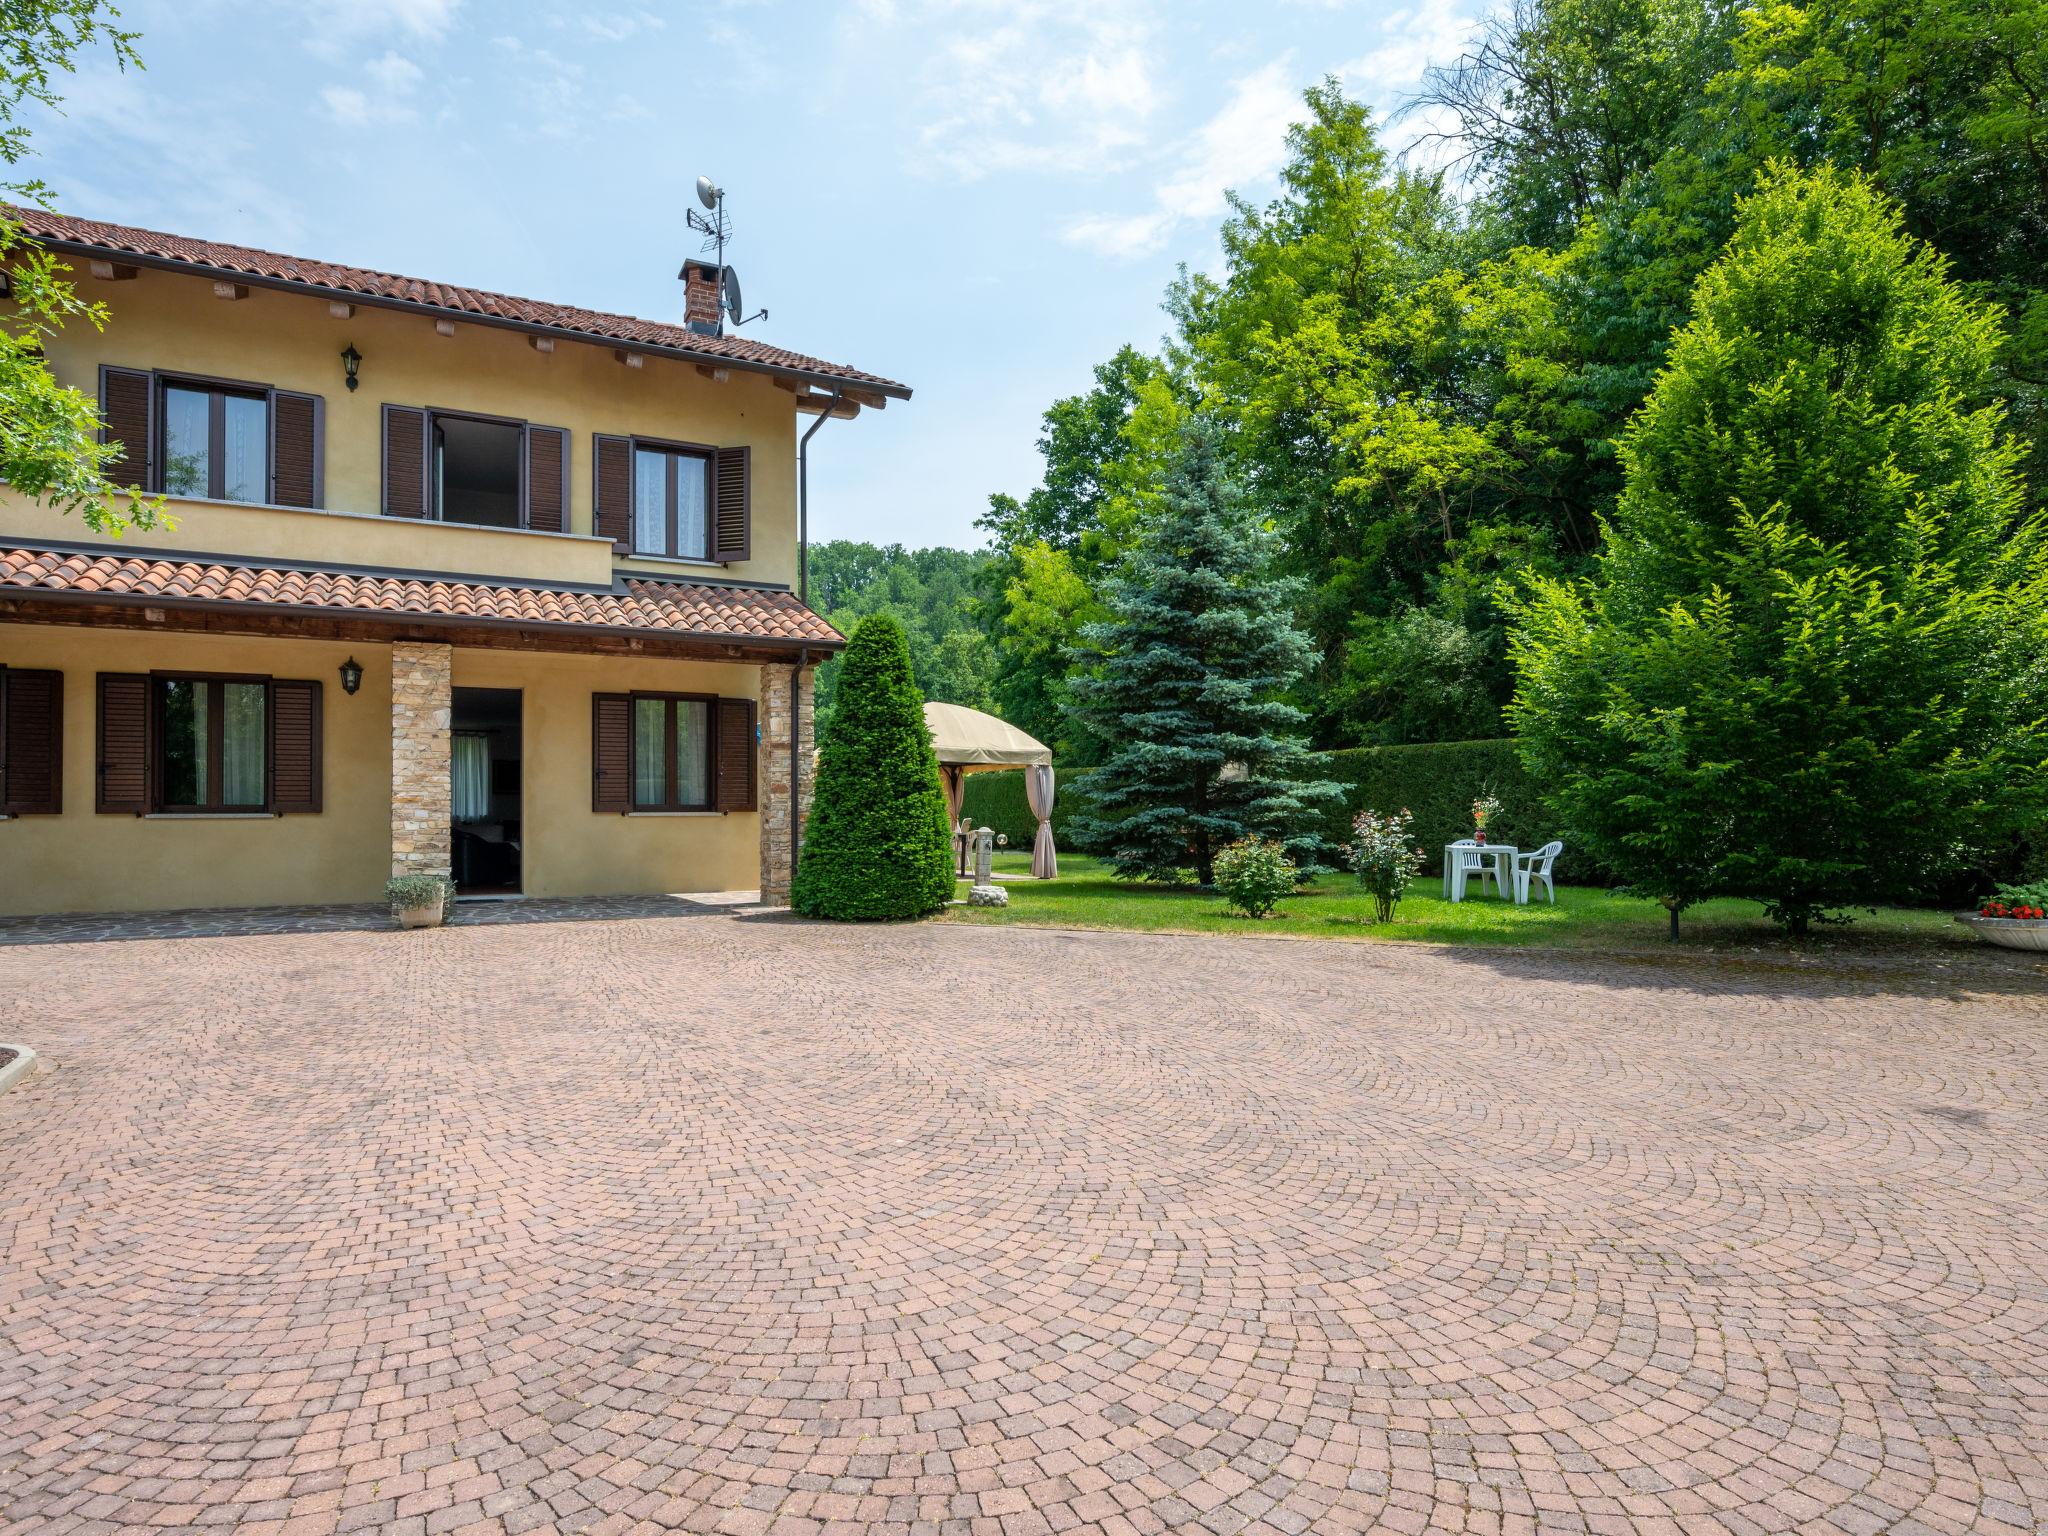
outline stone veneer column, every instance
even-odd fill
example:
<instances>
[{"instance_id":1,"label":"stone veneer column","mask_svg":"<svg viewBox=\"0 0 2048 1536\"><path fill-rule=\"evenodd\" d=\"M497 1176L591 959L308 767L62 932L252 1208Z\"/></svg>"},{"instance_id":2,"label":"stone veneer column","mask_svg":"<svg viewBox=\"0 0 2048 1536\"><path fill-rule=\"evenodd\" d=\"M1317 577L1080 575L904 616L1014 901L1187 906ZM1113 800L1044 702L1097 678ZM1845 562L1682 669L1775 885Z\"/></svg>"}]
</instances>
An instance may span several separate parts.
<instances>
[{"instance_id":1,"label":"stone veneer column","mask_svg":"<svg viewBox=\"0 0 2048 1536\"><path fill-rule=\"evenodd\" d=\"M799 672L789 665L765 664L761 667L759 710L760 741L759 746L760 887L763 904L785 905L790 897L792 839L790 777L791 684L795 678L801 718L797 749L800 816L807 816L812 797L814 773L814 668L806 667Z\"/></svg>"},{"instance_id":2,"label":"stone veneer column","mask_svg":"<svg viewBox=\"0 0 2048 1536\"><path fill-rule=\"evenodd\" d=\"M452 648L446 644L396 642L391 651L392 768L391 869L393 876L419 874L449 877L451 865L452 790L450 744Z\"/></svg>"}]
</instances>

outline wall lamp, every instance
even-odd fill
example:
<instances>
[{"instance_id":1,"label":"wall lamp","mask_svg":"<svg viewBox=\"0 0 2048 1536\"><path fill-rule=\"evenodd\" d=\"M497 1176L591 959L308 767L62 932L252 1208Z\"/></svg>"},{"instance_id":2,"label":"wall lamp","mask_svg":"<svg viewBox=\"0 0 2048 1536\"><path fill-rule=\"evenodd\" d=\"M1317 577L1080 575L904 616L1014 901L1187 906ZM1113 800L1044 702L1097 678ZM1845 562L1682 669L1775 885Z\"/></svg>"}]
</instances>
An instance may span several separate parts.
<instances>
[{"instance_id":1,"label":"wall lamp","mask_svg":"<svg viewBox=\"0 0 2048 1536\"><path fill-rule=\"evenodd\" d=\"M363 667L351 655L339 668L341 683L345 694L353 696L357 693L361 685L363 674Z\"/></svg>"},{"instance_id":2,"label":"wall lamp","mask_svg":"<svg viewBox=\"0 0 2048 1536\"><path fill-rule=\"evenodd\" d=\"M346 377L346 388L353 393L358 387L358 372L363 357L351 343L340 355L344 365Z\"/></svg>"}]
</instances>

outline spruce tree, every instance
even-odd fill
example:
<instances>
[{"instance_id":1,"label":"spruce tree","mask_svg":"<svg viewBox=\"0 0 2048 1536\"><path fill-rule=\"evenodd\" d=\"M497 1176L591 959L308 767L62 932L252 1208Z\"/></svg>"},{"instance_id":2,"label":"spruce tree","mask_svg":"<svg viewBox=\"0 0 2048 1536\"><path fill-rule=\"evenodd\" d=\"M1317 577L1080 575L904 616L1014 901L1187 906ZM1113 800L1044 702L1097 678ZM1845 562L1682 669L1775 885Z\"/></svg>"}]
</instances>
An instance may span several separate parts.
<instances>
[{"instance_id":1,"label":"spruce tree","mask_svg":"<svg viewBox=\"0 0 2048 1536\"><path fill-rule=\"evenodd\" d=\"M923 700L913 682L906 636L895 618L875 614L863 620L853 634L840 668L836 704L820 747L816 790L792 892L792 906L804 915L844 920L889 920L921 916L942 908L954 893L950 827L932 739L922 714Z\"/></svg>"},{"instance_id":2,"label":"spruce tree","mask_svg":"<svg viewBox=\"0 0 2048 1536\"><path fill-rule=\"evenodd\" d=\"M1778 167L1742 205L1735 237L1694 293L1696 319L1674 338L1669 363L1621 444L1626 482L1591 584L1530 580L1515 603L1518 687L1511 713L1528 767L1549 792L1567 838L1673 911L1720 894L1754 898L1795 932L1842 909L1924 897L2007 841L2037 813L2048 783L2048 539L2022 506L2020 456L1997 407L1980 404L2002 340L1996 312L1950 279L1940 256L1902 231L1896 210L1864 181L1829 169L1808 175Z\"/></svg>"},{"instance_id":3,"label":"spruce tree","mask_svg":"<svg viewBox=\"0 0 2048 1536\"><path fill-rule=\"evenodd\" d=\"M1214 426L1199 420L1184 428L1160 505L1104 586L1109 619L1085 627L1083 635L1102 659L1093 674L1073 680L1074 710L1106 750L1102 765L1081 782L1091 811L1074 828L1084 842L1105 850L1121 876L1166 879L1191 866L1202 884L1213 884L1215 853L1241 838L1256 835L1284 843L1298 864L1314 868L1322 852L1317 809L1340 794L1337 784L1312 779L1316 760L1298 734L1304 717L1285 697L1312 663L1310 644L1293 623L1299 584L1272 576L1273 536L1247 512L1239 489L1220 464Z\"/></svg>"}]
</instances>

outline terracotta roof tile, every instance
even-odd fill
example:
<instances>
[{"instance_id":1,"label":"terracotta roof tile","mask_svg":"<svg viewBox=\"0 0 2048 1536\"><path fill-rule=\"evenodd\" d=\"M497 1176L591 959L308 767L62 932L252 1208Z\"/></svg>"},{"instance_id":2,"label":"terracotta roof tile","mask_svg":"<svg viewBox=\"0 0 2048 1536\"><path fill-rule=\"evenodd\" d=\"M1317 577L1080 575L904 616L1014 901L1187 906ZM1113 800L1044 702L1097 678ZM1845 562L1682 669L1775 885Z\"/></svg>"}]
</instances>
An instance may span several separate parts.
<instances>
[{"instance_id":1,"label":"terracotta roof tile","mask_svg":"<svg viewBox=\"0 0 2048 1536\"><path fill-rule=\"evenodd\" d=\"M576 332L598 339L683 351L710 360L724 359L866 385L907 398L907 387L879 376L745 338L703 335L680 325L562 305L223 243L0 204L0 209L33 236L127 255L192 264L224 273L311 285L345 296L423 304L455 314L468 314Z\"/></svg>"},{"instance_id":2,"label":"terracotta roof tile","mask_svg":"<svg viewBox=\"0 0 2048 1536\"><path fill-rule=\"evenodd\" d=\"M322 609L344 614L390 617L409 615L576 629L635 630L658 635L726 642L780 641L838 647L844 637L787 591L625 577L618 591L571 590L510 582L460 582L417 577L24 547L0 548L0 597L23 593L97 595L130 601L154 599L259 608Z\"/></svg>"}]
</instances>

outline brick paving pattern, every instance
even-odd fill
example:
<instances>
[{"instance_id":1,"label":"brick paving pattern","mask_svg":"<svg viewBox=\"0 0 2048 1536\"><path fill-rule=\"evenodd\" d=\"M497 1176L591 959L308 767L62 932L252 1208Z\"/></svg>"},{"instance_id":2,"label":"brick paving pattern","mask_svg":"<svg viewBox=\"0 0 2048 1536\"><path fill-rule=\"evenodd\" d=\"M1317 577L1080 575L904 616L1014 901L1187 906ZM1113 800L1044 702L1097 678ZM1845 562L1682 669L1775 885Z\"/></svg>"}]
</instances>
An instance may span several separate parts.
<instances>
[{"instance_id":1,"label":"brick paving pattern","mask_svg":"<svg viewBox=\"0 0 2048 1536\"><path fill-rule=\"evenodd\" d=\"M0 949L0 1037L33 1043L51 1066L0 1102L0 1529L12 1532L721 1532L741 1536L1195 1532L2036 1532L2048 1518L2048 980L2040 970L1956 968L1945 983L1711 961L1615 965L1572 956L942 927L842 929L740 915Z\"/></svg>"}]
</instances>

